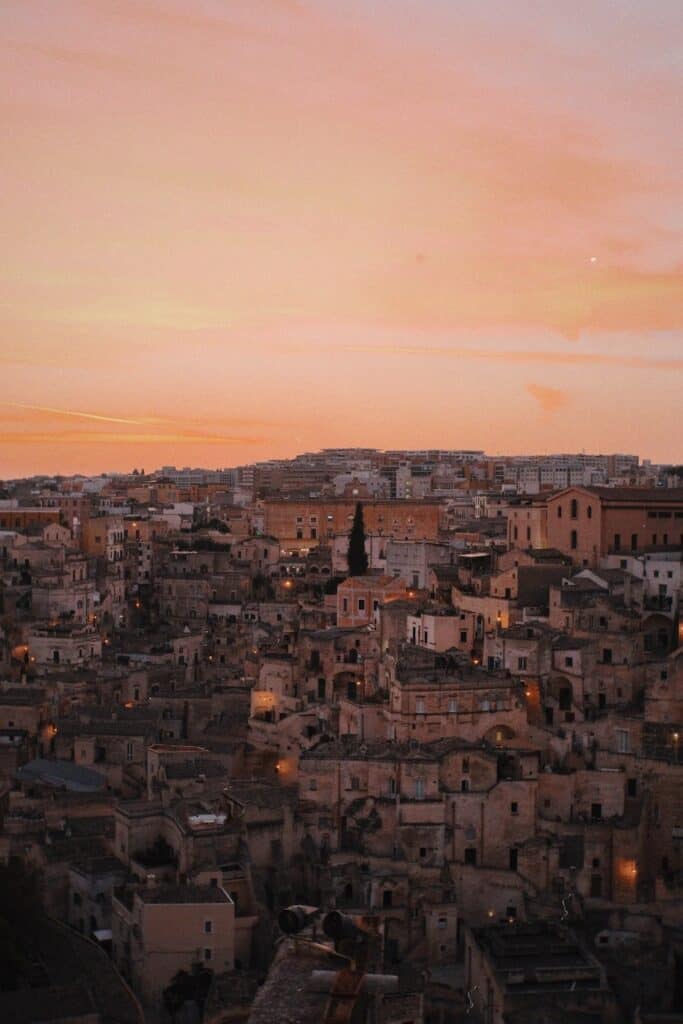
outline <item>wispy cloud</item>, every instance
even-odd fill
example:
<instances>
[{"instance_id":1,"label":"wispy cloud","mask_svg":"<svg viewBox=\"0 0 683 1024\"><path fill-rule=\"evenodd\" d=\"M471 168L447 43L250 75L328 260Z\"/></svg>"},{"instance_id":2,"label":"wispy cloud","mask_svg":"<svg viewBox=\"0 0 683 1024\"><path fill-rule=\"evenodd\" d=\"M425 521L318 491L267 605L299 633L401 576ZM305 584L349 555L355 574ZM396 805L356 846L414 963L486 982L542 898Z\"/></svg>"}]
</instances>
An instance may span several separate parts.
<instances>
[{"instance_id":1,"label":"wispy cloud","mask_svg":"<svg viewBox=\"0 0 683 1024\"><path fill-rule=\"evenodd\" d=\"M12 402L0 401L0 405L5 405L13 408L45 414L52 416L83 419L102 422L132 425L140 425L163 422L162 420L155 418L125 418L76 410Z\"/></svg>"},{"instance_id":2,"label":"wispy cloud","mask_svg":"<svg viewBox=\"0 0 683 1024\"><path fill-rule=\"evenodd\" d=\"M607 366L638 369L683 371L683 358L664 358L619 354L613 355L595 352L514 350L461 347L447 347L427 345L417 345L405 346L348 344L342 347L348 351L374 353L385 353L398 356L477 360L516 364L539 363L549 365L580 366Z\"/></svg>"},{"instance_id":3,"label":"wispy cloud","mask_svg":"<svg viewBox=\"0 0 683 1024\"><path fill-rule=\"evenodd\" d=\"M139 432L90 432L82 430L60 432L30 431L0 433L0 444L24 446L66 445L73 447L84 445L181 445L251 446L265 443L265 438L218 435L213 434L172 432L165 433Z\"/></svg>"}]
</instances>

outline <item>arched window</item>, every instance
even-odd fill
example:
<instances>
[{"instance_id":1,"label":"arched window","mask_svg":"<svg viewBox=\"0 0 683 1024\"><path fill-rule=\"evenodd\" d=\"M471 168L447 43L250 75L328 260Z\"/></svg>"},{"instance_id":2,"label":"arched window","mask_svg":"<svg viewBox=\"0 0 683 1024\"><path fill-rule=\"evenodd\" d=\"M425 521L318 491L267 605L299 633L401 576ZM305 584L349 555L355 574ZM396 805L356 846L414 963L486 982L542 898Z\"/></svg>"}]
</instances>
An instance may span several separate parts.
<instances>
[{"instance_id":1,"label":"arched window","mask_svg":"<svg viewBox=\"0 0 683 1024\"><path fill-rule=\"evenodd\" d=\"M577 518L578 514L578 503L577 499L571 499L571 509L570 514L572 519Z\"/></svg>"}]
</instances>

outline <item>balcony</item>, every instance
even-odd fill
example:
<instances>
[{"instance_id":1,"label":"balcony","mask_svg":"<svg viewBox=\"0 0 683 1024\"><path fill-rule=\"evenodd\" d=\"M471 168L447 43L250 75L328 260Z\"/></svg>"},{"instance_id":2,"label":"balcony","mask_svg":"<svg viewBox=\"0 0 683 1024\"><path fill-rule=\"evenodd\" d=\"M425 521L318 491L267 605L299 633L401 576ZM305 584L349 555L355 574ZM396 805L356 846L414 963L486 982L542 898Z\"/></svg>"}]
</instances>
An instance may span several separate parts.
<instances>
[{"instance_id":1,"label":"balcony","mask_svg":"<svg viewBox=\"0 0 683 1024\"><path fill-rule=\"evenodd\" d=\"M643 605L644 610L656 612L657 611L670 614L673 610L673 596L659 595L647 596L644 598Z\"/></svg>"}]
</instances>

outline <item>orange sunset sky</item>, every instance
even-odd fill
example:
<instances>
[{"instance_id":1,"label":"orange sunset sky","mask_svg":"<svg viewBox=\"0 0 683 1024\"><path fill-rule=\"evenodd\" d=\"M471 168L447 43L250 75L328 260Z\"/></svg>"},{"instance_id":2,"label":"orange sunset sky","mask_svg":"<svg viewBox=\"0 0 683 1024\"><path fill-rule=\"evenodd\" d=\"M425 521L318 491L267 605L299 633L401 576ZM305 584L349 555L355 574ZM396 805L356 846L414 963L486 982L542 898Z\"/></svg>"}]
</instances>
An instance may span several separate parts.
<instances>
[{"instance_id":1,"label":"orange sunset sky","mask_svg":"<svg viewBox=\"0 0 683 1024\"><path fill-rule=\"evenodd\" d=\"M0 9L2 281L0 476L154 468L166 463L223 466L325 446L480 447L493 452L630 451L659 460L683 461L683 6L679 0L245 0L3 0Z\"/></svg>"}]
</instances>

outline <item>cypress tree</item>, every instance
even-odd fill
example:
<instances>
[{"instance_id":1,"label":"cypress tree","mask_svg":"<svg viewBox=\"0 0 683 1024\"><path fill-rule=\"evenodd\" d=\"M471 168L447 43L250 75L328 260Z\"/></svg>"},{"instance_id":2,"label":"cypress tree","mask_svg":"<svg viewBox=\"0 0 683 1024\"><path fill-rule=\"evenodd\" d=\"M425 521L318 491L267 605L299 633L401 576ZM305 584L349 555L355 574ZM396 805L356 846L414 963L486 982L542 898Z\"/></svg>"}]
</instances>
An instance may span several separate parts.
<instances>
[{"instance_id":1,"label":"cypress tree","mask_svg":"<svg viewBox=\"0 0 683 1024\"><path fill-rule=\"evenodd\" d=\"M362 504L357 502L352 528L350 534L347 558L350 576L364 575L368 568L368 559L365 548L365 533Z\"/></svg>"}]
</instances>

